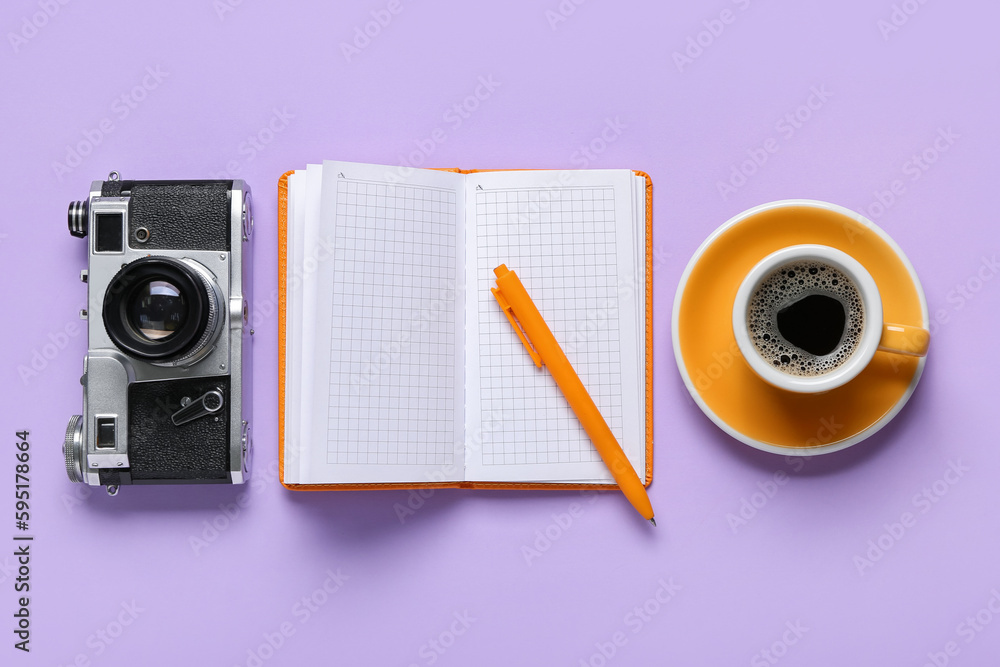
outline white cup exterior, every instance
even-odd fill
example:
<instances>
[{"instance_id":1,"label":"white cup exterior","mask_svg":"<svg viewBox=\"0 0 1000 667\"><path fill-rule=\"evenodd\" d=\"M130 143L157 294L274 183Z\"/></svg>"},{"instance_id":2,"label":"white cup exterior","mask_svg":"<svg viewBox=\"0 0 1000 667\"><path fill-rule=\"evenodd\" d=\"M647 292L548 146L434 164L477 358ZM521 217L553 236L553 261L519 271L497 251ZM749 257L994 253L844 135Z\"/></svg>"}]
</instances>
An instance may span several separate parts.
<instances>
[{"instance_id":1,"label":"white cup exterior","mask_svg":"<svg viewBox=\"0 0 1000 667\"><path fill-rule=\"evenodd\" d=\"M798 393L818 393L832 390L852 380L869 364L879 346L883 327L883 316L881 299L875 280L860 263L848 254L826 245L803 244L783 248L765 257L752 268L739 287L734 301L732 323L735 338L742 355L752 369L764 380L778 388ZM857 286L864 310L864 327L861 338L852 355L842 364L826 373L815 376L795 376L780 371L770 362L761 356L751 339L746 322L750 299L765 277L778 267L801 260L817 260L838 268Z\"/></svg>"}]
</instances>

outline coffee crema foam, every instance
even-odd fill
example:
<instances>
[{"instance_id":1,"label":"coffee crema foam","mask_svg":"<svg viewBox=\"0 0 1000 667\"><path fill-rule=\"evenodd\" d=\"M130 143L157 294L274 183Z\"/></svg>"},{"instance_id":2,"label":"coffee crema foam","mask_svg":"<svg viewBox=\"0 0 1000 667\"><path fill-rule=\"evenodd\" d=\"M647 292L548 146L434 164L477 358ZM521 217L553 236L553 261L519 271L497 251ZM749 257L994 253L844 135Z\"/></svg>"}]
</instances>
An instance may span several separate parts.
<instances>
[{"instance_id":1,"label":"coffee crema foam","mask_svg":"<svg viewBox=\"0 0 1000 667\"><path fill-rule=\"evenodd\" d=\"M822 375L836 369L851 357L859 344L864 327L864 308L858 289L851 279L838 269L824 262L813 260L802 260L788 263L767 274L750 299L746 322L749 336L760 355L784 373L805 377ZM845 309L844 331L839 343L828 355L815 355L787 341L779 331L777 317L779 311L814 293L835 298Z\"/></svg>"}]
</instances>

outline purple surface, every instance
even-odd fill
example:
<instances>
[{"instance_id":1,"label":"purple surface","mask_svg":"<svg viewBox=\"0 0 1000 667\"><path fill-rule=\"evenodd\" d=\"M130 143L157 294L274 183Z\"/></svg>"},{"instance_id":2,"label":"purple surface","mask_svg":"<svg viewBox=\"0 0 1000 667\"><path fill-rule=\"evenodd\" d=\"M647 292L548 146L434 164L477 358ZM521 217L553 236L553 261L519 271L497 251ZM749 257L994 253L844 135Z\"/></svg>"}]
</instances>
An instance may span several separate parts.
<instances>
[{"instance_id":1,"label":"purple surface","mask_svg":"<svg viewBox=\"0 0 1000 667\"><path fill-rule=\"evenodd\" d=\"M627 2L404 3L388 24L348 61L340 46L393 3L371 1L333 9L325 3L235 2L204 0L152 3L10 0L0 9L4 195L0 239L4 297L0 474L0 653L3 664L177 665L369 664L986 665L1000 652L1000 541L998 537L997 356L1000 233L996 227L998 6L987 1L802 3L744 0L659 5ZM402 524L395 507L408 502L408 492L292 494L277 483L277 318L267 315L256 328L256 472L246 488L125 488L116 499L66 481L59 447L67 418L81 409L79 375L87 341L75 312L84 305L84 245L66 234L65 206L113 168L132 178L205 178L228 171L251 182L257 203L257 309L272 313L276 276L276 181L283 171L326 158L397 164L420 145L434 148L425 166L643 168L655 182L655 437L654 503L660 528L650 530L617 494L438 491ZM669 313L679 276L698 243L731 215L761 202L790 197L819 198L866 211L902 245L922 279L931 313L939 317L922 385L894 422L861 446L802 464L749 449L724 435L688 399L670 351ZM31 654L14 650L14 431L31 429ZM717 184L764 144L777 149L746 181L723 197ZM465 119L448 110L476 92L481 77L498 85ZM276 111L290 116L259 150L245 143L270 125ZM811 99L815 108L798 128L781 119ZM65 167L67 147L89 141L89 154ZM617 119L623 127L614 142L601 145L601 130ZM321 592L329 571L348 577L334 593ZM744 525L733 522L745 501L760 506ZM940 131L957 134L944 153L933 150ZM911 159L925 151L937 160L923 172ZM114 130L96 142L94 132L106 118ZM885 193L897 179L903 187L888 207ZM249 503L236 515L228 508L249 491ZM696 56L678 68L675 51ZM570 15L550 27L560 5ZM438 127L446 140L427 143Z\"/></svg>"}]
</instances>

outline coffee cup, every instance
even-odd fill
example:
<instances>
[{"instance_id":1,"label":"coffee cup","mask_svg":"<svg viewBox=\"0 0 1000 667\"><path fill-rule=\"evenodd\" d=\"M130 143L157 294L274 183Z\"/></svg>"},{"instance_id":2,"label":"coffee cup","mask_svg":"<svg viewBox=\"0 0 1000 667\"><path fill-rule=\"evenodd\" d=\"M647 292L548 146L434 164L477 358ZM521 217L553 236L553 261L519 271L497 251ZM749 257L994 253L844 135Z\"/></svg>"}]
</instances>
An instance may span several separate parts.
<instances>
[{"instance_id":1,"label":"coffee cup","mask_svg":"<svg viewBox=\"0 0 1000 667\"><path fill-rule=\"evenodd\" d=\"M925 356L930 335L923 327L884 322L881 297L876 282L862 264L843 251L824 245L804 244L785 247L766 256L755 265L742 281L733 303L732 326L740 352L753 371L770 384L787 391L809 393L830 391L851 381L869 364L876 353Z\"/></svg>"}]
</instances>

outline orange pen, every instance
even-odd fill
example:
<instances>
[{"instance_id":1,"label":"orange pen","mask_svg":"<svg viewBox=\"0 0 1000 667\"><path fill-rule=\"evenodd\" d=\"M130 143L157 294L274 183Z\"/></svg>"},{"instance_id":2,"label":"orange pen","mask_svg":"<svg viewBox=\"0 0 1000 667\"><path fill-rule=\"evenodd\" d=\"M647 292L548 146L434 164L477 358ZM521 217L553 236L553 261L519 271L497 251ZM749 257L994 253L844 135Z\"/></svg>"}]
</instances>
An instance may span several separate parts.
<instances>
[{"instance_id":1,"label":"orange pen","mask_svg":"<svg viewBox=\"0 0 1000 667\"><path fill-rule=\"evenodd\" d=\"M491 290L537 367L547 366L557 384L618 485L629 501L642 516L655 526L654 512L644 486L605 420L518 277L503 264L494 270L497 287Z\"/></svg>"}]
</instances>

